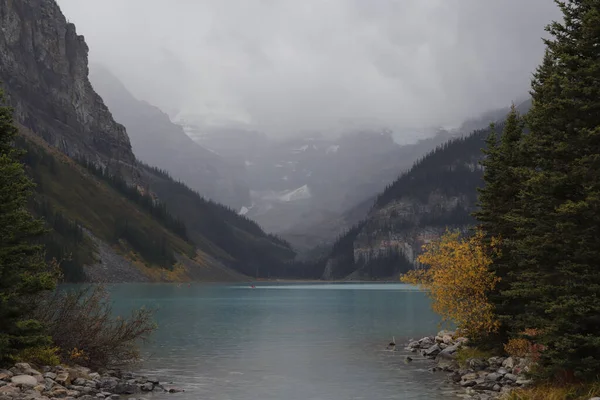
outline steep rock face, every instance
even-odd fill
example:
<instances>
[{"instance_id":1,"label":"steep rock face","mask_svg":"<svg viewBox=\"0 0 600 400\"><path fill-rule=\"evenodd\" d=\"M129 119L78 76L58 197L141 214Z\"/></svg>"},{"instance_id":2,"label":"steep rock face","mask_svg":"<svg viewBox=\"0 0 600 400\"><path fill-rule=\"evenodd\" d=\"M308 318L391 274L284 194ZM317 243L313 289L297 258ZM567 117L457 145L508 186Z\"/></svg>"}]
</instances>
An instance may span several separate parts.
<instances>
[{"instance_id":1,"label":"steep rock face","mask_svg":"<svg viewBox=\"0 0 600 400\"><path fill-rule=\"evenodd\" d=\"M55 0L0 0L0 78L10 104L14 107L16 120L71 157L83 157L108 166L133 164L135 160L125 128L114 121L110 112L101 99L94 91L88 79L88 48L82 36L77 35L75 26L67 21Z\"/></svg>"}]
</instances>

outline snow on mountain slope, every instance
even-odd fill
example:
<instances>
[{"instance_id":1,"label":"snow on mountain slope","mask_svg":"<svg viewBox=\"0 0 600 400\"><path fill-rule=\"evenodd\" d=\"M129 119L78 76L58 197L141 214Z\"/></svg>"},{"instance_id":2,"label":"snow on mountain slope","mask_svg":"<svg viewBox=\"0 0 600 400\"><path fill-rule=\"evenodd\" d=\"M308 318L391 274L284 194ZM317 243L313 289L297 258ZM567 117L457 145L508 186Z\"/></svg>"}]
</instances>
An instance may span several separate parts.
<instances>
[{"instance_id":1,"label":"snow on mountain slope","mask_svg":"<svg viewBox=\"0 0 600 400\"><path fill-rule=\"evenodd\" d=\"M289 202L301 200L313 197L307 184L299 188L288 192L280 196L278 200L285 202Z\"/></svg>"}]
</instances>

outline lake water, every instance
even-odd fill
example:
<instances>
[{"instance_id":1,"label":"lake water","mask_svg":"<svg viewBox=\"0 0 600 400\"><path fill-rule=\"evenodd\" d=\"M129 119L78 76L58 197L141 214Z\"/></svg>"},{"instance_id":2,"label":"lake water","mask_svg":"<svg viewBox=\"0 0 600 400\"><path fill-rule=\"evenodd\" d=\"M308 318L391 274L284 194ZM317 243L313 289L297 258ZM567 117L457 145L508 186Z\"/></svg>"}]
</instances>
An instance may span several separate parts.
<instances>
[{"instance_id":1,"label":"lake water","mask_svg":"<svg viewBox=\"0 0 600 400\"><path fill-rule=\"evenodd\" d=\"M247 285L235 286L222 285L126 284L111 287L116 312L121 313L140 306L156 307L159 329L144 349L145 360L141 372L186 390L184 394L153 394L152 399L259 400L313 400L446 399L453 389L444 382L444 375L427 372L428 363L420 359L406 365L404 350L393 352L385 350L393 335L400 349L407 340L438 332L440 319L430 310L428 297L413 287L401 284L258 284L254 290Z\"/></svg>"}]
</instances>

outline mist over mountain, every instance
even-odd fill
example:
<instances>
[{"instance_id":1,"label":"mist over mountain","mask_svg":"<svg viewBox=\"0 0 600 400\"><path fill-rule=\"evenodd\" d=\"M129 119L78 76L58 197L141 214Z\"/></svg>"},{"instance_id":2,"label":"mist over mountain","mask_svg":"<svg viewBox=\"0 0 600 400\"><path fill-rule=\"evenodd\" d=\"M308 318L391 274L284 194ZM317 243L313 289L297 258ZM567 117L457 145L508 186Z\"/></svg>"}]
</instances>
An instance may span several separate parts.
<instances>
[{"instance_id":1,"label":"mist over mountain","mask_svg":"<svg viewBox=\"0 0 600 400\"><path fill-rule=\"evenodd\" d=\"M544 24L560 15L553 0L454 0L358 1L336 0L226 1L92 0L57 0L66 15L75 23L90 45L92 61L106 65L136 97L156 106L179 122L179 116L200 127L263 132L277 138L319 133L332 138L350 131L390 129L399 143L414 142L428 134L428 127L456 128L468 118L505 106L522 95L543 52Z\"/></svg>"},{"instance_id":2,"label":"mist over mountain","mask_svg":"<svg viewBox=\"0 0 600 400\"><path fill-rule=\"evenodd\" d=\"M204 148L187 136L181 126L172 123L168 115L149 103L136 99L118 79L104 66L92 65L90 69L90 79L94 88L101 96L111 110L115 119L126 127L135 156L143 162L163 169L207 198L230 206L236 209L248 204L250 199L249 190L243 178L245 173L243 166L236 166L228 162L218 155Z\"/></svg>"}]
</instances>

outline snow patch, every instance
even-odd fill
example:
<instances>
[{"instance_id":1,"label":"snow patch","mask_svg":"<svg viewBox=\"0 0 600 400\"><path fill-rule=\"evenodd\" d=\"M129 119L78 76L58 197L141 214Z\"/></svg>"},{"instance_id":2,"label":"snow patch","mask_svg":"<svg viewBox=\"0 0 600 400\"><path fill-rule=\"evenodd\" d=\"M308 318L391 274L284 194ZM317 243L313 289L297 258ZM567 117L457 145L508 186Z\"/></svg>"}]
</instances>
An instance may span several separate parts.
<instances>
[{"instance_id":1,"label":"snow patch","mask_svg":"<svg viewBox=\"0 0 600 400\"><path fill-rule=\"evenodd\" d=\"M298 154L297 153L305 152L309 147L309 145L304 145L299 148L294 149L293 148L292 153Z\"/></svg>"},{"instance_id":2,"label":"snow patch","mask_svg":"<svg viewBox=\"0 0 600 400\"><path fill-rule=\"evenodd\" d=\"M290 202L305 199L311 198L312 196L308 184L301 187L291 191L285 192L280 197L279 195L279 200L283 202Z\"/></svg>"},{"instance_id":3,"label":"snow patch","mask_svg":"<svg viewBox=\"0 0 600 400\"><path fill-rule=\"evenodd\" d=\"M245 215L250 211L248 207L243 206L240 210L238 214L241 215Z\"/></svg>"},{"instance_id":4,"label":"snow patch","mask_svg":"<svg viewBox=\"0 0 600 400\"><path fill-rule=\"evenodd\" d=\"M326 151L326 154L335 153L337 153L340 147L340 145L332 145L328 147Z\"/></svg>"}]
</instances>

